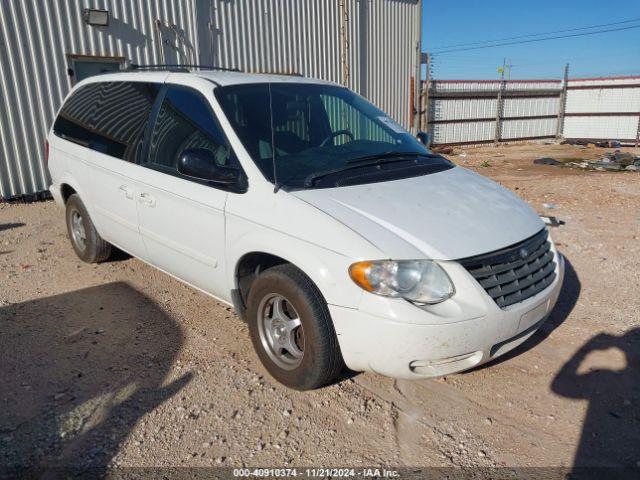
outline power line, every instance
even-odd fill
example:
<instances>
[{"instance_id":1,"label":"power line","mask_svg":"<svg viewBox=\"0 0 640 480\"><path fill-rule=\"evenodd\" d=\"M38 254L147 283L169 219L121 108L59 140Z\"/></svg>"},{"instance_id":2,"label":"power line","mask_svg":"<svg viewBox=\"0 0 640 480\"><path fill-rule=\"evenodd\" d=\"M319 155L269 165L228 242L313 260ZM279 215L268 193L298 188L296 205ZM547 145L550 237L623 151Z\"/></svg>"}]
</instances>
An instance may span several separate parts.
<instances>
[{"instance_id":1,"label":"power line","mask_svg":"<svg viewBox=\"0 0 640 480\"><path fill-rule=\"evenodd\" d=\"M506 42L480 46L475 47L461 48L445 50L433 53L440 55L445 53L461 51L465 51L511 45L530 43L551 40L583 36L605 33L626 30L640 28L639 24L634 26L623 27L596 31L594 32L588 32L550 37L517 41L511 42Z\"/></svg>"},{"instance_id":2,"label":"power line","mask_svg":"<svg viewBox=\"0 0 640 480\"><path fill-rule=\"evenodd\" d=\"M441 57L434 54L431 58L432 65L442 66L448 68L455 67L459 67L463 68L479 66L485 66L490 63L496 63L500 59L493 57L485 60L470 58L459 59L454 56L446 55ZM533 68L542 65L552 65L565 63L567 61L573 62L588 59L593 60L594 55L584 56L578 56L568 55L560 58L548 58L540 60L541 57L536 57L533 60L529 57L512 57L512 59L518 63L518 67L529 67ZM606 60L622 60L633 56L637 61L640 66L640 51L633 51L625 52L617 52L611 55L607 53Z\"/></svg>"},{"instance_id":3,"label":"power line","mask_svg":"<svg viewBox=\"0 0 640 480\"><path fill-rule=\"evenodd\" d=\"M611 26L640 21L640 18L633 19L610 23L567 29L553 31L508 37L491 40L447 45L433 48L433 50L439 50L452 48L456 47L477 45L518 39L536 36L549 35L560 33L572 32L573 31L586 30Z\"/></svg>"}]
</instances>

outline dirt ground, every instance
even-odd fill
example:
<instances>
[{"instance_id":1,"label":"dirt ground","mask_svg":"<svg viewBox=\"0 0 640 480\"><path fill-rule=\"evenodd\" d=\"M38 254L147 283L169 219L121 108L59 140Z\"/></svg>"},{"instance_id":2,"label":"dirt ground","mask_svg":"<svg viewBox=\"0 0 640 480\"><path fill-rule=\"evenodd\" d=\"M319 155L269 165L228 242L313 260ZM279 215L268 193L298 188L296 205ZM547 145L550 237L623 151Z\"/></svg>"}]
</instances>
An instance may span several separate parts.
<instances>
[{"instance_id":1,"label":"dirt ground","mask_svg":"<svg viewBox=\"0 0 640 480\"><path fill-rule=\"evenodd\" d=\"M62 211L52 202L28 204L0 204L0 321L2 381L0 396L0 465L159 466L412 466L640 466L640 172L590 172L531 164L535 157L594 158L610 150L562 145L522 145L460 149L448 158L494 179L522 196L540 214L555 215L566 224L550 230L568 264L561 300L548 321L536 335L512 353L476 370L440 379L414 382L398 381L363 373L321 390L301 393L279 386L266 374L253 352L245 325L229 308L124 254L101 265L86 265L76 258L67 239Z\"/></svg>"}]
</instances>

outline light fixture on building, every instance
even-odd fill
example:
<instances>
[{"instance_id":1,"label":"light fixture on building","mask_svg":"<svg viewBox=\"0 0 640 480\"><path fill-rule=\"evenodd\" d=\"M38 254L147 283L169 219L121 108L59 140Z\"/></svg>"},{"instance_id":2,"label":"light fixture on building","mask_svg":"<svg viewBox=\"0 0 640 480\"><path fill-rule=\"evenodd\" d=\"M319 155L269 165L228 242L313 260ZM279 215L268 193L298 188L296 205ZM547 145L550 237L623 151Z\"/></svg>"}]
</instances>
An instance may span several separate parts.
<instances>
[{"instance_id":1,"label":"light fixture on building","mask_svg":"<svg viewBox=\"0 0 640 480\"><path fill-rule=\"evenodd\" d=\"M107 10L95 9L91 9L87 8L83 10L83 18L85 22L89 25L96 26L108 26L109 22L109 13Z\"/></svg>"}]
</instances>

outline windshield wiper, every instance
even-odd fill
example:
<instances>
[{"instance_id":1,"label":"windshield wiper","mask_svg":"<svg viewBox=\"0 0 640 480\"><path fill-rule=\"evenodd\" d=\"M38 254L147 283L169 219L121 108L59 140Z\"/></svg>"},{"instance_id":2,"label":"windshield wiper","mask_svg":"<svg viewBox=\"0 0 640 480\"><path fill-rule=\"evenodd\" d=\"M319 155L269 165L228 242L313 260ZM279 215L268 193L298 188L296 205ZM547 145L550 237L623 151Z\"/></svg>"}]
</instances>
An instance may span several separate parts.
<instances>
[{"instance_id":1,"label":"windshield wiper","mask_svg":"<svg viewBox=\"0 0 640 480\"><path fill-rule=\"evenodd\" d=\"M304 185L306 187L311 187L315 182L319 178L349 170L370 166L374 166L391 163L406 161L408 157L419 157L417 156L432 157L428 154L422 154L410 152L388 152L380 154L358 157L347 161L345 166L320 172L312 173L305 178Z\"/></svg>"},{"instance_id":2,"label":"windshield wiper","mask_svg":"<svg viewBox=\"0 0 640 480\"><path fill-rule=\"evenodd\" d=\"M429 153L410 152L392 151L388 151L386 152L358 157L351 159L346 162L348 164L353 164L375 159L384 159L402 157L418 157L435 158L439 158L440 156L435 154Z\"/></svg>"}]
</instances>

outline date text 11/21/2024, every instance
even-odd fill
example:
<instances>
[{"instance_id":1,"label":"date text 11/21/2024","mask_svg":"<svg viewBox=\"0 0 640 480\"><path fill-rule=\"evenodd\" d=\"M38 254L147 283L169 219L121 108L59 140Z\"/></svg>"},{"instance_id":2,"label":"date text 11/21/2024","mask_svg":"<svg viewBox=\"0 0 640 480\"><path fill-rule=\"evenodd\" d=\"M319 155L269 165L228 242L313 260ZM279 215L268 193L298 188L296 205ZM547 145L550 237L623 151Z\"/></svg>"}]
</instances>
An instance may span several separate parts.
<instances>
[{"instance_id":1,"label":"date text 11/21/2024","mask_svg":"<svg viewBox=\"0 0 640 480\"><path fill-rule=\"evenodd\" d=\"M399 478L399 473L397 470L384 468L364 468L360 469L348 468L307 468L303 469L291 468L243 468L243 469L233 469L233 476L241 478L256 477L307 478Z\"/></svg>"}]
</instances>

